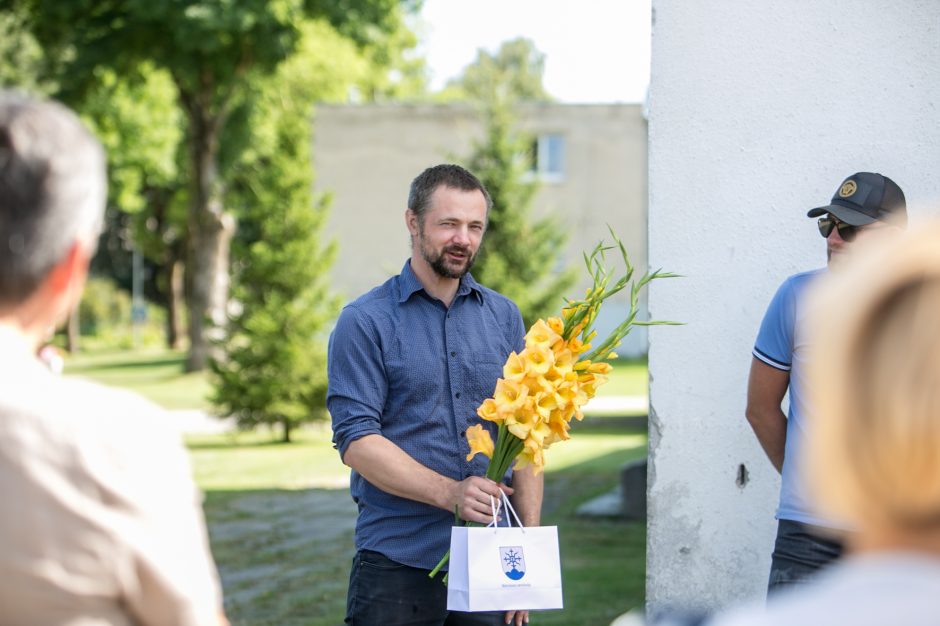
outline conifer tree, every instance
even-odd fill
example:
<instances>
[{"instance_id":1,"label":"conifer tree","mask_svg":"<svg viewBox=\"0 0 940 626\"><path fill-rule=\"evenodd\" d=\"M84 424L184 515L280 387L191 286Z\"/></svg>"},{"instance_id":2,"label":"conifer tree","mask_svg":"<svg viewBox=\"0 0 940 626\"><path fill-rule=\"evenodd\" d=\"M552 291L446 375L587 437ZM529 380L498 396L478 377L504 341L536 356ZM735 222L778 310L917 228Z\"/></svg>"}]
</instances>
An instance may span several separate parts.
<instances>
[{"instance_id":1,"label":"conifer tree","mask_svg":"<svg viewBox=\"0 0 940 626\"><path fill-rule=\"evenodd\" d=\"M473 275L481 283L511 298L519 307L527 328L539 318L558 313L569 288L573 285L576 277L573 269L564 267L562 259L563 249L567 236L559 219L553 215L534 220L531 208L538 183L526 176L531 158L528 153L530 140L513 129L514 118L511 105L496 101L484 102L485 138L476 147L468 166L481 180L491 194L493 206L490 211L483 247L473 268Z\"/></svg>"},{"instance_id":2,"label":"conifer tree","mask_svg":"<svg viewBox=\"0 0 940 626\"><path fill-rule=\"evenodd\" d=\"M214 392L212 399L221 415L233 416L240 428L249 429L262 425L280 426L284 443L290 441L292 430L304 422L325 419L326 367L325 333L339 309L339 299L330 291L328 272L335 255L335 245L320 242L328 208L328 198L312 199L309 111L293 105L285 94L270 94L256 114L267 120L252 134L252 147L237 165L232 202L242 203L238 238L233 247L233 304L227 329L228 337L219 343L224 355L211 362Z\"/></svg>"}]
</instances>

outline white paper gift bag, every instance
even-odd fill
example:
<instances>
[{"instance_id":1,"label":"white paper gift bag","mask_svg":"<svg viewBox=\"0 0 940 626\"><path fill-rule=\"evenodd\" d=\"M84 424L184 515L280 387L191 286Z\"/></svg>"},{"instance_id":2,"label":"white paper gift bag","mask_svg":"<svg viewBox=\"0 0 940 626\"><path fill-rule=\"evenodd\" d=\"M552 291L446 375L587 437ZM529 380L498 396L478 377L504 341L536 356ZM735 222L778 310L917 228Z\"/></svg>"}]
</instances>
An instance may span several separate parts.
<instances>
[{"instance_id":1,"label":"white paper gift bag","mask_svg":"<svg viewBox=\"0 0 940 626\"><path fill-rule=\"evenodd\" d=\"M484 527L454 527L452 530L448 579L448 610L467 611L558 609L563 607L562 589L557 527L508 527L488 526Z\"/></svg>"}]
</instances>

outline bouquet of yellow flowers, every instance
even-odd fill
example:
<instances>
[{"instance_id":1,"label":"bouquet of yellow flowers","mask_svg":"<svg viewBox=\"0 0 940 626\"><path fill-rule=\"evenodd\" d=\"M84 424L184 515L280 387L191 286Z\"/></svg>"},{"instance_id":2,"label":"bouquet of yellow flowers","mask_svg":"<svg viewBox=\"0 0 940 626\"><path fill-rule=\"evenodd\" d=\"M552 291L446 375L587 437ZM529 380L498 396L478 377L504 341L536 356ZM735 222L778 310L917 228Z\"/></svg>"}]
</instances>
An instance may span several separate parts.
<instances>
[{"instance_id":1,"label":"bouquet of yellow flowers","mask_svg":"<svg viewBox=\"0 0 940 626\"><path fill-rule=\"evenodd\" d=\"M498 379L493 396L485 400L476 412L481 419L498 424L496 443L483 425L470 426L465 434L470 448L467 461L480 452L490 458L485 477L500 483L514 461L516 469L532 465L536 474L544 469L544 451L557 441L568 440L571 419L583 420L582 407L596 394L598 387L605 383L612 367L607 361L616 358L615 350L633 326L676 324L668 321L638 321L639 293L652 280L677 276L660 270L646 274L637 281L633 280L634 269L620 239L611 231L625 266L625 273L612 284L613 275L606 265L606 253L615 248L600 241L584 260L594 282L582 300L567 300L560 316L534 322L525 337L525 347L521 353L511 352L503 368L503 377ZM592 327L603 302L630 285L630 311L626 318L604 339L595 346L596 333ZM448 560L448 553L431 573L433 577Z\"/></svg>"}]
</instances>

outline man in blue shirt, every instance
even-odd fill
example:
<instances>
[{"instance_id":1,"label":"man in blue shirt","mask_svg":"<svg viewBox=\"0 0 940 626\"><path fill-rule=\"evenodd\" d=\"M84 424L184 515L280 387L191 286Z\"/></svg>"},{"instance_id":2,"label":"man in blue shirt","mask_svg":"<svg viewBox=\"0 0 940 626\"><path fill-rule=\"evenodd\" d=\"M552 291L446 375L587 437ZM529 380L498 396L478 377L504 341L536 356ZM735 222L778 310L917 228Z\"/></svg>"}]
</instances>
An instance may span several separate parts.
<instances>
[{"instance_id":1,"label":"man in blue shirt","mask_svg":"<svg viewBox=\"0 0 940 626\"><path fill-rule=\"evenodd\" d=\"M482 421L475 415L477 407L492 394L508 354L523 349L525 328L515 303L476 282L468 272L482 243L491 201L486 189L474 175L457 165L439 165L426 170L412 182L405 219L411 238L411 256L399 274L345 307L330 338L328 407L332 417L334 441L345 464L352 468L351 493L358 506L355 554L349 584L346 623L366 626L419 625L452 626L527 623L528 612L447 613L445 585L427 575L448 549L455 512L465 521L488 523L492 518L491 499L506 491L525 526L538 525L542 498L542 477L534 474L531 467L513 473L509 486L484 479L487 460L480 455L467 462L466 428Z\"/></svg>"},{"instance_id":2,"label":"man in blue shirt","mask_svg":"<svg viewBox=\"0 0 940 626\"><path fill-rule=\"evenodd\" d=\"M769 592L803 582L842 554L842 543L836 538L846 530L839 521L822 519L816 514L802 483L801 453L807 420L813 414L806 401L806 363L811 349L806 340L806 289L824 269L792 275L779 288L764 316L754 348L748 386L746 416L769 459L782 476L780 500L777 512L778 526L769 582ZM905 195L891 179L876 173L860 172L845 179L832 198L830 205L809 210L808 217L818 217L819 232L826 239L828 264L838 263L856 240L906 225ZM780 405L789 390L789 409L786 417Z\"/></svg>"}]
</instances>

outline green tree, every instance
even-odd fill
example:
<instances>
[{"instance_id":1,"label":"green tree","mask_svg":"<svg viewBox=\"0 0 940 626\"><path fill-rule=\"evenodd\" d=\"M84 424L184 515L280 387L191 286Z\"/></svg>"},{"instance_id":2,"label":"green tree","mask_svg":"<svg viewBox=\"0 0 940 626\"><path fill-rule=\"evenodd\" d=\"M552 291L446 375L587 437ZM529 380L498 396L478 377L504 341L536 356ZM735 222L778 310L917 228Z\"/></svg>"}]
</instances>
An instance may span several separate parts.
<instances>
[{"instance_id":1,"label":"green tree","mask_svg":"<svg viewBox=\"0 0 940 626\"><path fill-rule=\"evenodd\" d=\"M251 429L261 425L280 426L283 442L290 442L292 430L303 423L326 418L326 354L324 336L328 325L338 313L340 301L330 290L328 273L335 255L335 245L320 243L328 209L328 198L312 198L312 162L310 152L310 102L337 97L369 72L361 58L339 38L330 42L330 26L312 21L303 27L305 35L297 53L287 60L272 79L256 83L260 96L252 100L249 144L235 164L227 201L240 213L240 232L233 245L233 304L220 357L211 360L213 392L212 400L220 414L234 416L240 428ZM334 54L322 54L324 41Z\"/></svg>"},{"instance_id":2,"label":"green tree","mask_svg":"<svg viewBox=\"0 0 940 626\"><path fill-rule=\"evenodd\" d=\"M99 79L83 98L80 109L106 148L109 164L109 211L127 215L113 215L107 222L110 229L118 231L107 233L120 244L119 250L106 250L112 274L123 265L124 273L130 272L128 248L134 247L143 254L156 274L151 294L167 309L166 344L172 348L180 348L184 331L182 319L187 189L183 150L184 122L176 101L176 92L170 74L144 63L133 80L123 80L110 70L101 70ZM104 264L104 259L98 258L95 263ZM116 254L127 258L115 259Z\"/></svg>"},{"instance_id":3,"label":"green tree","mask_svg":"<svg viewBox=\"0 0 940 626\"><path fill-rule=\"evenodd\" d=\"M15 88L32 93L45 95L54 91L54 85L44 78L42 68L43 52L36 40L28 30L25 19L21 12L5 11L0 13L0 88Z\"/></svg>"},{"instance_id":4,"label":"green tree","mask_svg":"<svg viewBox=\"0 0 940 626\"><path fill-rule=\"evenodd\" d=\"M60 97L73 104L97 80L99 68L111 68L120 76L133 76L143 60L167 71L174 82L185 123L190 188L187 224L188 257L187 270L190 347L186 369L203 369L209 356L208 330L224 324L229 282L229 251L236 220L224 205L225 179L220 166L220 146L227 131L233 109L240 101L250 99L253 78L270 74L295 49L305 17L324 17L343 35L365 47L401 27L402 7L413 8L418 3L408 0L345 0L339 3L322 0L181 0L173 3L136 0L2 0L0 8L14 8L27 18L31 31L48 55L60 84Z\"/></svg>"},{"instance_id":5,"label":"green tree","mask_svg":"<svg viewBox=\"0 0 940 626\"><path fill-rule=\"evenodd\" d=\"M474 276L483 284L513 299L519 307L527 328L538 319L558 312L566 292L574 283L576 274L573 268L563 268L562 255L567 236L558 218L550 215L536 220L532 215L532 204L538 185L530 176L529 139L513 130L513 117L508 107L491 106L484 110L485 136L477 145L468 162L469 167L486 186L493 200L483 246L473 270Z\"/></svg>"},{"instance_id":6,"label":"green tree","mask_svg":"<svg viewBox=\"0 0 940 626\"><path fill-rule=\"evenodd\" d=\"M244 207L242 222L247 241L236 245L232 309L222 358L212 360L214 394L212 399L222 414L234 416L240 428L253 428L261 424L281 425L283 442L290 442L291 431L303 422L325 418L326 358L323 337L324 329L337 313L340 300L329 292L327 274L335 253L334 246L319 243L329 204L322 198L312 203L309 145L309 125L305 115L261 106L259 113L273 118L274 141L269 151L263 149L243 164L245 169L235 179L245 195L255 195L255 201Z\"/></svg>"},{"instance_id":7,"label":"green tree","mask_svg":"<svg viewBox=\"0 0 940 626\"><path fill-rule=\"evenodd\" d=\"M567 238L562 224L554 215L535 220L532 214L532 205L539 185L530 171L533 156L531 152L532 138L516 129L516 110L520 102L550 99L542 84L544 57L529 39L520 38L503 43L495 55L480 49L476 62L468 66L459 77L450 83L450 97L466 98L478 106L484 123L484 137L475 146L467 164L488 188L493 200L483 247L472 272L479 281L511 298L518 304L527 327L537 319L557 312L567 289L573 285L576 275L573 269L565 269L562 262L562 251Z\"/></svg>"},{"instance_id":8,"label":"green tree","mask_svg":"<svg viewBox=\"0 0 940 626\"><path fill-rule=\"evenodd\" d=\"M495 54L478 48L476 60L468 65L459 76L449 81L437 98L441 100L458 100L507 105L522 101L548 101L552 99L543 86L545 55L538 50L532 40L521 37L503 42Z\"/></svg>"}]
</instances>

